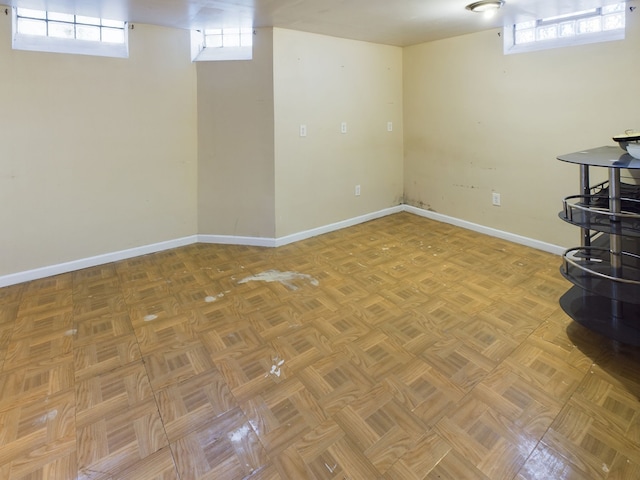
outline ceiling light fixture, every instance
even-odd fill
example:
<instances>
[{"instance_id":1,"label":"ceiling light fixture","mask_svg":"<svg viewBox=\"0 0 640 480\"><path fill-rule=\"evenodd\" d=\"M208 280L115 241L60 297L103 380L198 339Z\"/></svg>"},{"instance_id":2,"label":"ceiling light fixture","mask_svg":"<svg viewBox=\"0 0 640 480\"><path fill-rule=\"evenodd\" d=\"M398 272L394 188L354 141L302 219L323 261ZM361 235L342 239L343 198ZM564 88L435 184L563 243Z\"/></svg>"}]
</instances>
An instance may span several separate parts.
<instances>
[{"instance_id":1,"label":"ceiling light fixture","mask_svg":"<svg viewBox=\"0 0 640 480\"><path fill-rule=\"evenodd\" d=\"M470 4L466 6L466 9L474 12L483 13L481 12L495 11L502 7L506 1L500 0L481 0Z\"/></svg>"}]
</instances>

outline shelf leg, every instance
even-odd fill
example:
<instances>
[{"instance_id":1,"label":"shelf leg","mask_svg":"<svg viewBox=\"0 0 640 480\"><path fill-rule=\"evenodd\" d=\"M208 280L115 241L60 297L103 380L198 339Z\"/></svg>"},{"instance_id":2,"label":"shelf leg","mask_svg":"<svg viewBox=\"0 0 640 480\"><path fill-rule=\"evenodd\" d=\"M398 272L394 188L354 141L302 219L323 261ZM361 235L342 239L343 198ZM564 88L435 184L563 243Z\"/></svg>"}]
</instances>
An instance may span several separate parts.
<instances>
[{"instance_id":1,"label":"shelf leg","mask_svg":"<svg viewBox=\"0 0 640 480\"><path fill-rule=\"evenodd\" d=\"M587 196L590 194L589 165L580 164L580 188L582 195ZM590 230L586 228L581 228L581 247L591 247L591 241Z\"/></svg>"},{"instance_id":2,"label":"shelf leg","mask_svg":"<svg viewBox=\"0 0 640 480\"><path fill-rule=\"evenodd\" d=\"M611 274L615 277L622 277L622 239L621 222L619 217L612 216L610 220L611 227L610 244L610 259L612 270ZM616 168L609 168L609 208L611 213L616 214L621 212L620 174L620 170ZM617 291L618 287L617 282L613 282L612 309L613 319L623 318L622 303L617 297Z\"/></svg>"}]
</instances>

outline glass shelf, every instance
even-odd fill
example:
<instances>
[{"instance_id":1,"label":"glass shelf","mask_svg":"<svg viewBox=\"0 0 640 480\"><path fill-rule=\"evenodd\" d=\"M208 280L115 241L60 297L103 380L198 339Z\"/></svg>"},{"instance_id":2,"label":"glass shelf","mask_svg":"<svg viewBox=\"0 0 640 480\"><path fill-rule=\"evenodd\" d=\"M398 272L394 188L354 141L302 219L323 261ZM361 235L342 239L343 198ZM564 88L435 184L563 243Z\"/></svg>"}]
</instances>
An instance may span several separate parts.
<instances>
[{"instance_id":1,"label":"glass shelf","mask_svg":"<svg viewBox=\"0 0 640 480\"><path fill-rule=\"evenodd\" d=\"M640 346L640 305L614 301L604 297L586 293L581 288L574 286L565 293L560 299L561 308L576 322L604 336L629 345ZM621 314L617 318L611 311L617 311Z\"/></svg>"},{"instance_id":2,"label":"glass shelf","mask_svg":"<svg viewBox=\"0 0 640 480\"><path fill-rule=\"evenodd\" d=\"M563 200L564 209L559 213L559 217L563 220L574 225L590 230L593 230L605 233L614 233L613 230L619 226L620 230L616 233L627 236L633 236L640 237L640 214L633 210L640 210L640 200L625 198L620 199L624 210L618 213L613 213L607 208L601 207L602 203L602 197L589 195L572 195Z\"/></svg>"},{"instance_id":3,"label":"glass shelf","mask_svg":"<svg viewBox=\"0 0 640 480\"><path fill-rule=\"evenodd\" d=\"M616 272L609 260L609 250L598 247L576 247L566 251L563 257L562 275L572 283L589 292L609 298L635 304L640 304L640 270L637 266L640 256L629 252L621 252L622 267Z\"/></svg>"}]
</instances>

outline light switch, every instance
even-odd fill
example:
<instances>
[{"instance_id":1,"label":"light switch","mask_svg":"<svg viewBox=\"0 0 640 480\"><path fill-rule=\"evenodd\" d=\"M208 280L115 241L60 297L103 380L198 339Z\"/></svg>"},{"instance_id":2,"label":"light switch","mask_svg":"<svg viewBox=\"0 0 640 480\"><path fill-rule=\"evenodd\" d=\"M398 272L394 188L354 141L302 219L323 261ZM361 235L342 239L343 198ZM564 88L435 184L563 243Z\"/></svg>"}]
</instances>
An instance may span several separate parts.
<instances>
[{"instance_id":1,"label":"light switch","mask_svg":"<svg viewBox=\"0 0 640 480\"><path fill-rule=\"evenodd\" d=\"M300 137L306 137L307 135L307 127L305 124L301 124L300 126L299 133Z\"/></svg>"}]
</instances>

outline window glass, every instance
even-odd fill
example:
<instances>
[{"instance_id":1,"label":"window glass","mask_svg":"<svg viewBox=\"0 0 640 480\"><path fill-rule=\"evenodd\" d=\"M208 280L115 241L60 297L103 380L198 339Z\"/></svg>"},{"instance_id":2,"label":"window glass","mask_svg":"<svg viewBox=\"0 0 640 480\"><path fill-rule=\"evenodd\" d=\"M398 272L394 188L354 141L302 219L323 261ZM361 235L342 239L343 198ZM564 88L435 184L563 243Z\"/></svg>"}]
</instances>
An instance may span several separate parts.
<instances>
[{"instance_id":1,"label":"window glass","mask_svg":"<svg viewBox=\"0 0 640 480\"><path fill-rule=\"evenodd\" d=\"M124 43L125 39L124 38L125 33L123 29L109 28L102 28L102 42L121 44L119 43Z\"/></svg>"},{"instance_id":2,"label":"window glass","mask_svg":"<svg viewBox=\"0 0 640 480\"><path fill-rule=\"evenodd\" d=\"M254 32L253 28L241 27L232 27L230 28L213 28L202 31L192 31L192 60L197 61L236 60L251 60L253 52L253 40Z\"/></svg>"},{"instance_id":3,"label":"window glass","mask_svg":"<svg viewBox=\"0 0 640 480\"><path fill-rule=\"evenodd\" d=\"M95 41L100 41L101 35L101 31L100 27L96 26L85 25L77 24L76 27L76 38L80 40Z\"/></svg>"},{"instance_id":4,"label":"window glass","mask_svg":"<svg viewBox=\"0 0 640 480\"><path fill-rule=\"evenodd\" d=\"M39 20L28 18L19 18L17 24L18 33L29 35L34 35L47 36L47 22L43 20Z\"/></svg>"},{"instance_id":5,"label":"window glass","mask_svg":"<svg viewBox=\"0 0 640 480\"><path fill-rule=\"evenodd\" d=\"M48 35L52 37L73 39L75 34L73 24L67 23L53 22L49 21L48 24Z\"/></svg>"},{"instance_id":6,"label":"window glass","mask_svg":"<svg viewBox=\"0 0 640 480\"><path fill-rule=\"evenodd\" d=\"M76 16L76 23L82 24L97 25L99 26L101 23L101 19L99 18L83 16Z\"/></svg>"},{"instance_id":7,"label":"window glass","mask_svg":"<svg viewBox=\"0 0 640 480\"><path fill-rule=\"evenodd\" d=\"M35 10L23 8L17 8L17 12L18 16L28 17L31 18L36 18L45 19L48 17L46 16L47 12L45 11Z\"/></svg>"},{"instance_id":8,"label":"window glass","mask_svg":"<svg viewBox=\"0 0 640 480\"><path fill-rule=\"evenodd\" d=\"M601 7L534 20L524 21L505 28L504 37L504 53L513 53L589 43L624 39L625 31L625 2Z\"/></svg>"},{"instance_id":9,"label":"window glass","mask_svg":"<svg viewBox=\"0 0 640 480\"><path fill-rule=\"evenodd\" d=\"M128 57L128 32L126 22L119 20L104 20L96 17L75 15L67 13L51 12L29 9L13 8L14 27L12 45L14 49L64 53L71 53L119 57Z\"/></svg>"}]
</instances>

